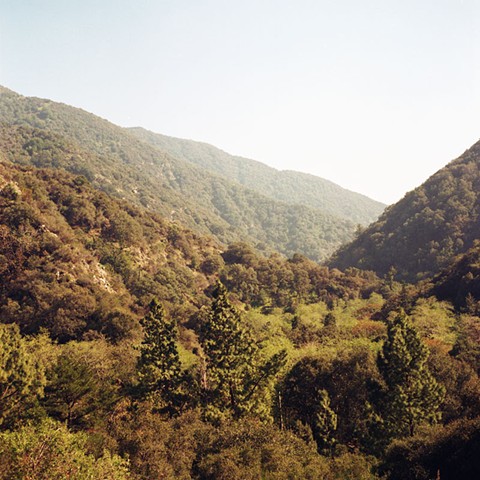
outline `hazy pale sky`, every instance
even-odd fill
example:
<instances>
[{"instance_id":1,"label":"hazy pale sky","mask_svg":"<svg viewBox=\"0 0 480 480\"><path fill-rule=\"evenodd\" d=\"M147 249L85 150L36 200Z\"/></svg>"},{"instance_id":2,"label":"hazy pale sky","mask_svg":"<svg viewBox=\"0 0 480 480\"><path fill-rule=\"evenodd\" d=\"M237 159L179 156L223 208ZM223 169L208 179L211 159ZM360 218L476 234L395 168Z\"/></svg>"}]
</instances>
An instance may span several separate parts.
<instances>
[{"instance_id":1,"label":"hazy pale sky","mask_svg":"<svg viewBox=\"0 0 480 480\"><path fill-rule=\"evenodd\" d=\"M382 201L391 204L477 141L480 136L480 1L474 0L115 0L0 0L0 84L25 95L44 97L83 108L122 126L142 126L159 133L208 142L230 153L253 158L280 169L292 169L312 173Z\"/></svg>"}]
</instances>

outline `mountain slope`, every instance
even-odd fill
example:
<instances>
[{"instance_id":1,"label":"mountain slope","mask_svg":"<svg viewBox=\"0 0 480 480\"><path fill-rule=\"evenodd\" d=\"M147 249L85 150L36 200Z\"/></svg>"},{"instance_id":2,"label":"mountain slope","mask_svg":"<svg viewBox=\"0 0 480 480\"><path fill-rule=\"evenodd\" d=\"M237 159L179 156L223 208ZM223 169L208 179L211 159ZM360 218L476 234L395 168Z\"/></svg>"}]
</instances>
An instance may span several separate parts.
<instances>
[{"instance_id":1,"label":"mountain slope","mask_svg":"<svg viewBox=\"0 0 480 480\"><path fill-rule=\"evenodd\" d=\"M127 131L80 109L42 99L24 97L1 87L0 92L0 122L17 125L17 132L10 135L22 137L22 126L48 132L51 138L43 138L38 132L32 146L20 142L22 155L9 153L9 161L21 161L35 165L59 167L87 177L95 187L139 205L145 206L204 234L210 234L223 243L246 240L266 252L276 250L288 256L300 252L315 260L322 260L342 243L351 239L355 226L353 222L328 215L316 209L301 205L291 205L273 200L176 158L143 142ZM70 159L59 164L43 164L38 153L53 144L71 152ZM1 137L9 136L4 132Z\"/></svg>"},{"instance_id":2,"label":"mountain slope","mask_svg":"<svg viewBox=\"0 0 480 480\"><path fill-rule=\"evenodd\" d=\"M462 255L458 257L445 269L433 279L433 292L439 299L451 301L457 308L477 309L477 316L480 312L480 242L477 241L472 248Z\"/></svg>"},{"instance_id":3,"label":"mountain slope","mask_svg":"<svg viewBox=\"0 0 480 480\"><path fill-rule=\"evenodd\" d=\"M209 239L199 237L165 221L158 216L131 206L94 189L80 176L75 176L59 170L21 167L0 162L0 315L3 323L17 323L24 333L38 332L42 328L46 328L54 338L63 341L101 334L115 341L139 332L138 315L154 295L169 304L185 310L201 301L203 290L209 283L199 267L206 258L219 254L219 247ZM191 265L194 258L197 268Z\"/></svg>"},{"instance_id":4,"label":"mountain slope","mask_svg":"<svg viewBox=\"0 0 480 480\"><path fill-rule=\"evenodd\" d=\"M231 155L215 147L205 143L171 137L154 133L139 127L128 129L139 138L176 157L185 160L230 180L234 180L244 186L273 199L292 204L300 204L319 209L326 213L364 225L368 224L377 219L384 209L385 205L360 194L345 189L327 180L311 175L294 171L279 171L257 161Z\"/></svg>"},{"instance_id":5,"label":"mountain slope","mask_svg":"<svg viewBox=\"0 0 480 480\"><path fill-rule=\"evenodd\" d=\"M383 276L394 266L398 278L410 281L435 274L448 265L455 255L466 252L480 236L480 141L456 159L440 170L419 187L406 195L402 200L387 209L380 218L363 232L351 243L341 248L330 261L329 264L343 269L352 266L375 271Z\"/></svg>"}]
</instances>

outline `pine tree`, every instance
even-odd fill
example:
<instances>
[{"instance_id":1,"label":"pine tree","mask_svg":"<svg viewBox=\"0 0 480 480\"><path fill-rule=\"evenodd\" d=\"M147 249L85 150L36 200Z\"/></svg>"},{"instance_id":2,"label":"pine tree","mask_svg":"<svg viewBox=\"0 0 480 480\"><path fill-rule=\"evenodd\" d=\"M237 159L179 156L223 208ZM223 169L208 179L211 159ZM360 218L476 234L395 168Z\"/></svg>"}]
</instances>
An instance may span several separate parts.
<instances>
[{"instance_id":1,"label":"pine tree","mask_svg":"<svg viewBox=\"0 0 480 480\"><path fill-rule=\"evenodd\" d=\"M319 392L320 394L319 403L317 409L313 431L314 437L321 452L333 454L333 449L335 445L335 439L333 435L337 427L337 416L330 405L330 399L327 391L323 389Z\"/></svg>"},{"instance_id":2,"label":"pine tree","mask_svg":"<svg viewBox=\"0 0 480 480\"><path fill-rule=\"evenodd\" d=\"M378 367L386 385L386 389L382 411L382 417L388 432L392 437L411 436L415 433L416 427L423 422L435 423L441 416L439 408L443 400L445 392L444 388L434 379L427 366L428 350L419 337L415 329L409 322L405 312L401 311L388 325L388 337L378 358Z\"/></svg>"},{"instance_id":3,"label":"pine tree","mask_svg":"<svg viewBox=\"0 0 480 480\"><path fill-rule=\"evenodd\" d=\"M258 410L261 393L265 391L272 377L283 365L285 358L285 352L281 352L267 361L263 361L261 355L259 347L242 323L239 312L229 301L225 287L219 282L213 293L213 300L211 308L202 329L201 338L206 364L206 378L204 399L206 416L212 420L217 420L223 416L230 415L237 418L247 412Z\"/></svg>"},{"instance_id":4,"label":"pine tree","mask_svg":"<svg viewBox=\"0 0 480 480\"><path fill-rule=\"evenodd\" d=\"M150 305L150 311L141 321L144 332L144 338L140 348L140 356L137 364L141 395L153 399L158 409L171 414L177 412L182 403L180 391L180 387L182 380L182 368L176 343L177 335L175 322L166 320L163 307L157 300L153 300Z\"/></svg>"}]
</instances>

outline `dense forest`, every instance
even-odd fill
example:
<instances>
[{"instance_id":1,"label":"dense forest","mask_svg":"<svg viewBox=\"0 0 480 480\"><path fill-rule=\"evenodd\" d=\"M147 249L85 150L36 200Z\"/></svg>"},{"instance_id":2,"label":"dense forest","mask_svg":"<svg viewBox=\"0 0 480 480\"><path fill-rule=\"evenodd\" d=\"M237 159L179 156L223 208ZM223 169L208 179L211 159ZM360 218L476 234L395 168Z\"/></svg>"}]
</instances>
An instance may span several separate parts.
<instances>
[{"instance_id":1,"label":"dense forest","mask_svg":"<svg viewBox=\"0 0 480 480\"><path fill-rule=\"evenodd\" d=\"M358 235L354 241L341 248L329 263L341 269L353 266L359 268L372 270L383 276L394 268L396 278L411 281L426 278L437 273L448 265L453 256L466 252L480 236L480 142L474 145L461 156L429 178L424 184L405 195L403 199L387 209L379 219Z\"/></svg>"},{"instance_id":2,"label":"dense forest","mask_svg":"<svg viewBox=\"0 0 480 480\"><path fill-rule=\"evenodd\" d=\"M326 211L307 204L282 202L219 176L138 139L133 133L79 109L43 99L24 97L0 86L0 122L37 129L33 142L20 157L25 164L31 161L33 165L67 169L73 173L84 175L95 186L110 194L160 213L167 218L175 220L202 234L207 234L226 244L238 241L247 241L266 254L277 251L287 256L299 252L316 261L323 260L344 242L352 239L358 223L343 217L333 216ZM64 148L73 154L60 164L43 159L49 153L39 154L44 150L49 150L53 148ZM10 153L10 146L17 141L6 138L3 142L8 147L3 151L15 162L19 157ZM3 131L0 138L26 136L21 129L14 132ZM28 142L21 139L17 151ZM335 203L335 199L328 200L329 193L325 192L326 201ZM351 205L358 200L352 198Z\"/></svg>"},{"instance_id":3,"label":"dense forest","mask_svg":"<svg viewBox=\"0 0 480 480\"><path fill-rule=\"evenodd\" d=\"M480 300L480 242L476 240L473 247L465 253L458 256L440 273L433 280L433 290L436 296L442 299L448 300L454 304L457 308L470 310L472 314L480 314L480 306L478 303Z\"/></svg>"},{"instance_id":4,"label":"dense forest","mask_svg":"<svg viewBox=\"0 0 480 480\"><path fill-rule=\"evenodd\" d=\"M189 228L189 222L126 194L102 186L118 167L114 157L103 153L106 141L99 136L97 151L77 138L26 125L22 109L15 125L3 124L0 133L0 444L0 479L233 479L414 480L478 478L480 474L480 332L479 249L471 219L479 190L474 188L478 166L473 155L465 167L463 158L447 167L440 177L465 188L448 191L456 212L465 212L457 236L472 241L462 249L443 250L443 258L425 269L422 282L406 283L398 277L414 279L418 272L407 262L377 273L350 266L344 270L320 265L299 252L289 256L263 251L243 240L227 243ZM425 184L425 204L444 190ZM383 221L400 208L402 202L390 208ZM120 179L129 168L128 161L116 174ZM405 243L412 231L405 229Z\"/></svg>"}]
</instances>

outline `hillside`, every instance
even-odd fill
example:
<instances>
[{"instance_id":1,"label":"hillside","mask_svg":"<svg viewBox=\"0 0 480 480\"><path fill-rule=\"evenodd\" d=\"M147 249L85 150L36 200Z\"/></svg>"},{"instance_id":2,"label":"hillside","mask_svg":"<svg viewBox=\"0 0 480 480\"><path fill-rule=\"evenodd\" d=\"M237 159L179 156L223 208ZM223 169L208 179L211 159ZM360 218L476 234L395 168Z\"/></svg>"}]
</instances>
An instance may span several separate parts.
<instances>
[{"instance_id":1,"label":"hillside","mask_svg":"<svg viewBox=\"0 0 480 480\"><path fill-rule=\"evenodd\" d=\"M206 171L143 142L127 131L80 109L38 98L27 98L3 88L0 91L0 122L18 126L15 133L2 132L2 140L6 146L20 142L13 150L21 154L7 153L11 161L64 168L74 173L82 173L95 187L133 203L144 206L203 234L209 234L224 244L236 241L247 241L266 253L274 250L289 256L299 252L317 261L325 258L343 243L352 238L355 227L353 222L328 215L317 209L301 205L293 205L279 202ZM45 163L38 151L58 148L72 152L68 161ZM49 133L36 133L35 145L25 146L21 139L24 126Z\"/></svg>"},{"instance_id":2,"label":"hillside","mask_svg":"<svg viewBox=\"0 0 480 480\"><path fill-rule=\"evenodd\" d=\"M158 296L168 305L187 311L201 301L203 292L209 282L200 271L200 266L206 259L219 254L218 245L208 239L201 238L148 212L140 210L92 188L83 176L73 176L62 171L21 167L0 163L0 255L1 261L0 300L0 314L3 322L18 324L24 333L35 333L41 328L47 329L53 337L62 341L81 338L97 332L112 340L118 340L139 331L138 315L153 296Z\"/></svg>"},{"instance_id":3,"label":"hillside","mask_svg":"<svg viewBox=\"0 0 480 480\"><path fill-rule=\"evenodd\" d=\"M472 248L462 255L456 258L452 263L433 279L433 292L438 298L451 301L457 307L469 311L472 313L480 314L480 244L477 240Z\"/></svg>"},{"instance_id":4,"label":"hillside","mask_svg":"<svg viewBox=\"0 0 480 480\"><path fill-rule=\"evenodd\" d=\"M374 271L381 275L386 275L393 266L399 279L412 280L424 278L440 272L457 255L467 251L480 236L480 141L431 177L421 186L405 195L403 199L387 209L381 217L364 231L351 243L343 247L334 255L329 264L341 269L353 266Z\"/></svg>"},{"instance_id":5,"label":"hillside","mask_svg":"<svg viewBox=\"0 0 480 480\"><path fill-rule=\"evenodd\" d=\"M205 143L171 137L151 132L142 128L132 128L128 130L142 140L177 158L183 159L204 169L240 184L272 199L292 204L301 204L318 209L331 215L349 220L357 224L366 225L377 219L384 209L385 205L360 194L345 189L332 182L316 176L294 171L280 171L257 161L231 155L211 145Z\"/></svg>"}]
</instances>

